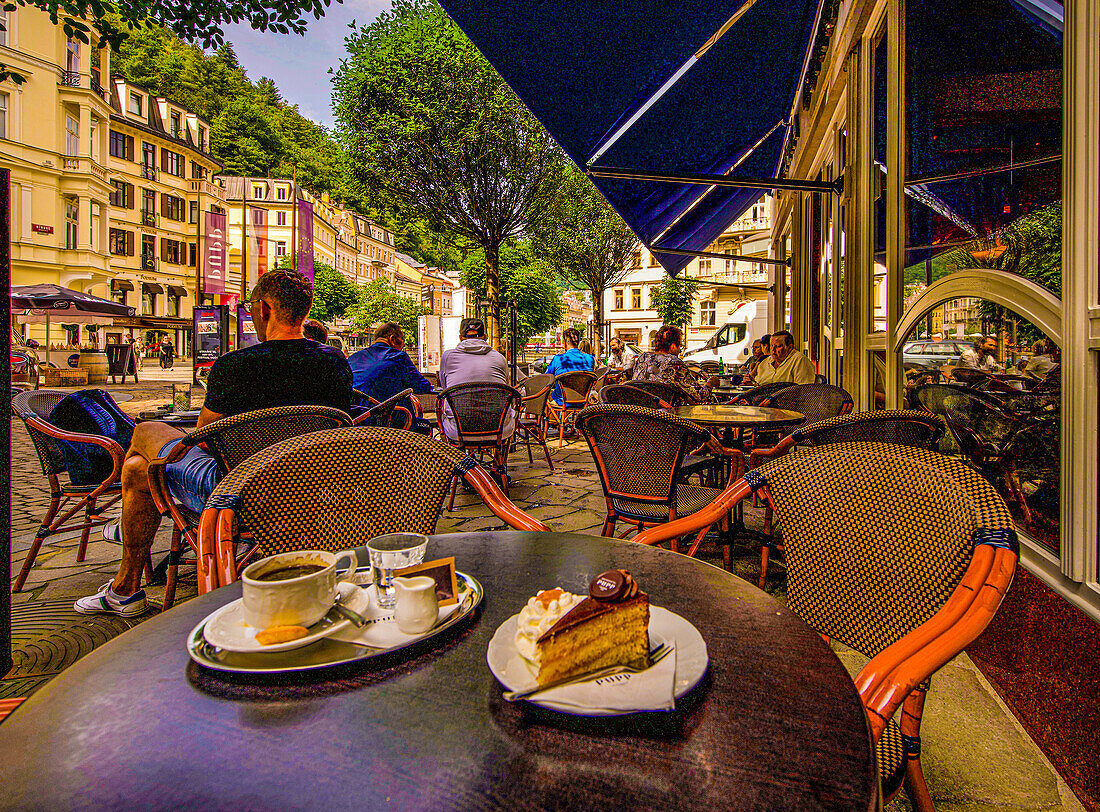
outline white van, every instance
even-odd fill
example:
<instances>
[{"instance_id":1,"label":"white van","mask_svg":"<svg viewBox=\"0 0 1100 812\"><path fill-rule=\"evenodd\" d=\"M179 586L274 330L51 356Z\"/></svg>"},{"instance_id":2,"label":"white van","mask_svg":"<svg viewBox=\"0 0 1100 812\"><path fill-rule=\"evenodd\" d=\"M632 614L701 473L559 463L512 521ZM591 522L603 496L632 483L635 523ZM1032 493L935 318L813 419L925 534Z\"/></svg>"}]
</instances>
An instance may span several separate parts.
<instances>
[{"instance_id":1,"label":"white van","mask_svg":"<svg viewBox=\"0 0 1100 812\"><path fill-rule=\"evenodd\" d=\"M751 344L768 332L768 302L763 299L744 303L738 307L723 326L719 328L701 348L683 353L684 359L699 362L722 359L726 366L737 365L747 361L751 356Z\"/></svg>"}]
</instances>

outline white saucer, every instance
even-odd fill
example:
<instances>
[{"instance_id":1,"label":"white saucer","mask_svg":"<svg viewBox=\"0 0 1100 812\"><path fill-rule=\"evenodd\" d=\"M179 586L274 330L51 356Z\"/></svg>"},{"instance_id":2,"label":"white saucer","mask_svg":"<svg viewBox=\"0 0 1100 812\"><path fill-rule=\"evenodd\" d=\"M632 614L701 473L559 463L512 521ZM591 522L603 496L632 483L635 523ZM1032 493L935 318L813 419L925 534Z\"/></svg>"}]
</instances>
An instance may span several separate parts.
<instances>
[{"instance_id":1,"label":"white saucer","mask_svg":"<svg viewBox=\"0 0 1100 812\"><path fill-rule=\"evenodd\" d=\"M706 673L709 661L705 642L697 629L686 619L662 607L650 606L649 632L652 646L654 642L671 641L676 647L675 684L674 693L677 700L697 685ZM497 630L489 644L486 657L490 670L506 690L523 690L533 687L534 680L531 670L516 648L514 641L519 614L506 620ZM561 704L542 699L536 695L526 701L560 712L574 715L595 716L621 715L627 712L598 708L579 710L576 706Z\"/></svg>"},{"instance_id":2,"label":"white saucer","mask_svg":"<svg viewBox=\"0 0 1100 812\"><path fill-rule=\"evenodd\" d=\"M310 632L307 636L284 643L263 646L255 641L255 635L259 630L244 622L243 599L237 599L216 611L204 621L203 637L211 645L226 651L250 653L279 652L302 647L340 631L352 625L351 621L343 618L332 611L309 628ZM348 608L361 614L366 611L369 601L367 590L347 582L340 582L336 585L342 601Z\"/></svg>"}]
</instances>

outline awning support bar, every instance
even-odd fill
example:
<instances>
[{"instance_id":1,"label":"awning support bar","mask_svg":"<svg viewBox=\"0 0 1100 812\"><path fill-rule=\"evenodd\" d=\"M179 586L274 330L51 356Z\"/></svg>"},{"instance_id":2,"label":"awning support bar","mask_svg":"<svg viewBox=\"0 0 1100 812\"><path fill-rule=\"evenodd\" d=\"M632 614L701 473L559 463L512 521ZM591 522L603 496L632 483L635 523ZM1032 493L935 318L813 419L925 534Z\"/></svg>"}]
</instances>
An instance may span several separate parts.
<instances>
[{"instance_id":1,"label":"awning support bar","mask_svg":"<svg viewBox=\"0 0 1100 812\"><path fill-rule=\"evenodd\" d=\"M649 247L652 252L656 252L682 256L701 257L720 259L729 259L756 262L761 264L790 266L790 260L785 260L762 257L736 255L712 252L668 248L658 245Z\"/></svg>"},{"instance_id":2,"label":"awning support bar","mask_svg":"<svg viewBox=\"0 0 1100 812\"><path fill-rule=\"evenodd\" d=\"M589 176L594 177L703 185L711 186L816 192L840 194L843 187L842 179L832 182L808 180L765 178L751 178L742 176L686 173L666 173L622 167L598 166L590 166L585 170Z\"/></svg>"}]
</instances>

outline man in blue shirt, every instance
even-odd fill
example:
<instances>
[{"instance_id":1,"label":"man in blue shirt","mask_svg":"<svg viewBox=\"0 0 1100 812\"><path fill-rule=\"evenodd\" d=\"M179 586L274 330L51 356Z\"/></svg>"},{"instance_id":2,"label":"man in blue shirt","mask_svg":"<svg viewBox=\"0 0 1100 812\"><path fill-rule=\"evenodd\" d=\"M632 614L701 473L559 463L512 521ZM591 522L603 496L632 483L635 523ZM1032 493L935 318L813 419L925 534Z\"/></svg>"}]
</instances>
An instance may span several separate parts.
<instances>
[{"instance_id":1,"label":"man in blue shirt","mask_svg":"<svg viewBox=\"0 0 1100 812\"><path fill-rule=\"evenodd\" d=\"M567 351L554 356L546 369L547 374L558 375L566 372L577 371L585 371L592 372L594 368L594 356L583 352L578 349L581 339L580 332L575 328L568 328L563 333L563 339ZM562 394L560 385L555 385L553 397L556 404L562 405Z\"/></svg>"},{"instance_id":2,"label":"man in blue shirt","mask_svg":"<svg viewBox=\"0 0 1100 812\"><path fill-rule=\"evenodd\" d=\"M405 343L402 328L394 323L386 323L377 330L374 344L351 355L348 360L353 376L353 387L380 402L392 397L407 388L412 388L415 393L430 393L433 389L432 384L420 374L405 351ZM413 429L425 434L430 433L431 424L426 421L414 419ZM412 412L413 408L409 400L405 399L398 404Z\"/></svg>"}]
</instances>

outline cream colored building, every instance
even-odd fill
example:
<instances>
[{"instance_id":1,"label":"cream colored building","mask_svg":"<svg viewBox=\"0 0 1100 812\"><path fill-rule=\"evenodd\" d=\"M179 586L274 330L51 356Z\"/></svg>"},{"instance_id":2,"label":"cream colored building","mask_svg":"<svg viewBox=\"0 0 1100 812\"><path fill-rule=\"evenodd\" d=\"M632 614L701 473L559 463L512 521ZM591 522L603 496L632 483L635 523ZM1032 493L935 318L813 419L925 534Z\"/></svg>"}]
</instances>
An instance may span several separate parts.
<instances>
[{"instance_id":1,"label":"cream colored building","mask_svg":"<svg viewBox=\"0 0 1100 812\"><path fill-rule=\"evenodd\" d=\"M76 326L51 330L52 345L100 344L156 329L171 334L178 351L189 350L190 310L196 299L192 245L198 253L198 212L219 205L221 191L208 182L209 175L220 167L208 153L208 125L190 112L110 74L110 52L66 38L61 27L51 23L48 14L30 6L5 14L7 30L0 39L0 61L27 77L23 85L5 84L0 90L0 165L11 169L11 244L13 285L51 283L128 303L138 311L133 319L120 319L93 332ZM44 325L25 324L23 333L44 343Z\"/></svg>"}]
</instances>

